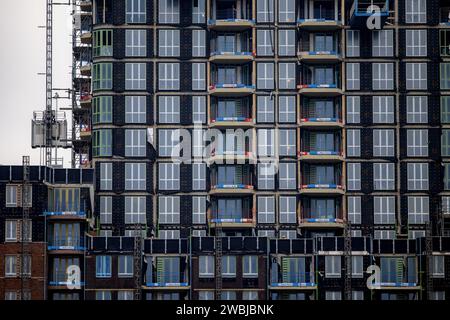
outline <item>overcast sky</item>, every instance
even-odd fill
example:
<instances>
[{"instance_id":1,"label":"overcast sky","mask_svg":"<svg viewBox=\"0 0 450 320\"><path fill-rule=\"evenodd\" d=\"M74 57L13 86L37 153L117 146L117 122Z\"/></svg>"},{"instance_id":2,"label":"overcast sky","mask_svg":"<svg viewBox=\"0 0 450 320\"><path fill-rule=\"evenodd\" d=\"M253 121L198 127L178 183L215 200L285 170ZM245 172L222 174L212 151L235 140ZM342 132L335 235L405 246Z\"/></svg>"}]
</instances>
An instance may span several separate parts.
<instances>
[{"instance_id":1,"label":"overcast sky","mask_svg":"<svg viewBox=\"0 0 450 320\"><path fill-rule=\"evenodd\" d=\"M38 26L44 26L46 22L46 0L28 0L14 1L0 0L0 126L0 164L21 164L23 155L30 155L32 164L39 164L40 158L40 151L31 149L31 122L33 110L45 110L45 77L37 74L45 71L45 29L39 29ZM71 84L71 6L54 6L53 67L53 86L59 88L69 88ZM64 155L64 166L70 166L70 151L60 151L60 155ZM59 100L59 107L69 107L69 100ZM62 0L58 2L67 2L67 0Z\"/></svg>"}]
</instances>

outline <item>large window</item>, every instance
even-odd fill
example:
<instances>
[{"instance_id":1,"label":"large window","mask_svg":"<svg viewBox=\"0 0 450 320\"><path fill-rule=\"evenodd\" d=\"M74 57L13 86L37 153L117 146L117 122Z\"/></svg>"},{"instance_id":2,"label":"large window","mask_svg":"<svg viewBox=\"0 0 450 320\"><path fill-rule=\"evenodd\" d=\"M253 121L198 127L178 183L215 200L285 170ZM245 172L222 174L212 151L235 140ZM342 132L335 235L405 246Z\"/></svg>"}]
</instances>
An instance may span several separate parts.
<instances>
[{"instance_id":1,"label":"large window","mask_svg":"<svg viewBox=\"0 0 450 320\"><path fill-rule=\"evenodd\" d=\"M274 98L271 96L266 95L268 96L257 96L257 122L260 123L273 123L275 118L274 113Z\"/></svg>"},{"instance_id":2,"label":"large window","mask_svg":"<svg viewBox=\"0 0 450 320\"><path fill-rule=\"evenodd\" d=\"M204 57L206 54L206 31L204 30L193 30L192 33L192 56L195 57Z\"/></svg>"},{"instance_id":3,"label":"large window","mask_svg":"<svg viewBox=\"0 0 450 320\"><path fill-rule=\"evenodd\" d=\"M359 157L361 153L361 143L360 130L358 129L350 129L348 130L347 131L347 156L350 157Z\"/></svg>"},{"instance_id":4,"label":"large window","mask_svg":"<svg viewBox=\"0 0 450 320\"><path fill-rule=\"evenodd\" d=\"M394 130L387 130L383 129L379 130L373 130L373 155L381 157L390 157L394 156Z\"/></svg>"},{"instance_id":5,"label":"large window","mask_svg":"<svg viewBox=\"0 0 450 320\"><path fill-rule=\"evenodd\" d=\"M159 57L178 57L180 54L180 30L159 30Z\"/></svg>"},{"instance_id":6,"label":"large window","mask_svg":"<svg viewBox=\"0 0 450 320\"><path fill-rule=\"evenodd\" d=\"M349 221L353 224L361 224L361 197L359 196L349 196L347 199L348 217Z\"/></svg>"},{"instance_id":7,"label":"large window","mask_svg":"<svg viewBox=\"0 0 450 320\"><path fill-rule=\"evenodd\" d=\"M205 190L206 188L206 172L207 168L206 167L206 163L193 163L192 166L193 174L192 189L195 190Z\"/></svg>"},{"instance_id":8,"label":"large window","mask_svg":"<svg viewBox=\"0 0 450 320\"><path fill-rule=\"evenodd\" d=\"M260 23L269 22L273 22L274 20L274 0L257 0L256 4L257 12L257 22Z\"/></svg>"},{"instance_id":9,"label":"large window","mask_svg":"<svg viewBox=\"0 0 450 320\"><path fill-rule=\"evenodd\" d=\"M193 96L192 99L192 119L193 123L206 123L206 96Z\"/></svg>"},{"instance_id":10,"label":"large window","mask_svg":"<svg viewBox=\"0 0 450 320\"><path fill-rule=\"evenodd\" d=\"M405 0L406 23L426 23L426 0Z\"/></svg>"},{"instance_id":11,"label":"large window","mask_svg":"<svg viewBox=\"0 0 450 320\"><path fill-rule=\"evenodd\" d=\"M200 24L205 22L206 18L206 0L196 0L191 3L193 3L192 12L192 22L195 24Z\"/></svg>"},{"instance_id":12,"label":"large window","mask_svg":"<svg viewBox=\"0 0 450 320\"><path fill-rule=\"evenodd\" d=\"M126 23L145 23L146 21L146 0L127 0L126 3Z\"/></svg>"},{"instance_id":13,"label":"large window","mask_svg":"<svg viewBox=\"0 0 450 320\"><path fill-rule=\"evenodd\" d=\"M142 196L125 196L125 223L128 224L137 224L135 223L146 224L146 197Z\"/></svg>"},{"instance_id":14,"label":"large window","mask_svg":"<svg viewBox=\"0 0 450 320\"><path fill-rule=\"evenodd\" d=\"M99 278L107 278L111 277L112 272L111 269L111 256L107 255L100 255L96 256L96 277Z\"/></svg>"},{"instance_id":15,"label":"large window","mask_svg":"<svg viewBox=\"0 0 450 320\"><path fill-rule=\"evenodd\" d=\"M159 139L158 142L158 148L159 156L164 157L171 157L174 148L179 142L180 136L179 138L179 133L177 129L159 129L158 132Z\"/></svg>"},{"instance_id":16,"label":"large window","mask_svg":"<svg viewBox=\"0 0 450 320\"><path fill-rule=\"evenodd\" d=\"M340 278L341 276L341 256L325 256L325 277L328 278Z\"/></svg>"},{"instance_id":17,"label":"large window","mask_svg":"<svg viewBox=\"0 0 450 320\"><path fill-rule=\"evenodd\" d=\"M296 171L296 163L279 163L278 173L279 177L279 189L282 190L292 190L297 188Z\"/></svg>"},{"instance_id":18,"label":"large window","mask_svg":"<svg viewBox=\"0 0 450 320\"><path fill-rule=\"evenodd\" d=\"M205 196L193 196L192 199L192 222L195 224L204 224L206 221L206 211L207 201Z\"/></svg>"},{"instance_id":19,"label":"large window","mask_svg":"<svg viewBox=\"0 0 450 320\"><path fill-rule=\"evenodd\" d=\"M280 196L279 199L279 222L282 223L296 223L297 219L296 215L297 209L296 211L297 201L295 196Z\"/></svg>"},{"instance_id":20,"label":"large window","mask_svg":"<svg viewBox=\"0 0 450 320\"><path fill-rule=\"evenodd\" d=\"M257 88L260 89L274 89L274 63L263 63L261 62L257 64Z\"/></svg>"},{"instance_id":21,"label":"large window","mask_svg":"<svg viewBox=\"0 0 450 320\"><path fill-rule=\"evenodd\" d=\"M292 56L296 55L296 31L294 30L289 29L287 30L279 30L278 37L279 35L278 44L278 54L281 56Z\"/></svg>"},{"instance_id":22,"label":"large window","mask_svg":"<svg viewBox=\"0 0 450 320\"><path fill-rule=\"evenodd\" d=\"M147 96L125 96L125 123L147 123L146 115L147 116L146 110L147 100Z\"/></svg>"},{"instance_id":23,"label":"large window","mask_svg":"<svg viewBox=\"0 0 450 320\"><path fill-rule=\"evenodd\" d=\"M94 97L92 103L92 124L111 123L112 121L112 109L113 105L112 100L112 96L97 96L99 97Z\"/></svg>"},{"instance_id":24,"label":"large window","mask_svg":"<svg viewBox=\"0 0 450 320\"><path fill-rule=\"evenodd\" d=\"M112 190L112 163L100 163L100 190Z\"/></svg>"},{"instance_id":25,"label":"large window","mask_svg":"<svg viewBox=\"0 0 450 320\"><path fill-rule=\"evenodd\" d=\"M242 267L243 277L246 278L257 278L258 276L258 256L251 255L246 255L242 257Z\"/></svg>"},{"instance_id":26,"label":"large window","mask_svg":"<svg viewBox=\"0 0 450 320\"><path fill-rule=\"evenodd\" d=\"M395 197L391 196L376 196L373 198L374 204L374 224L395 224Z\"/></svg>"},{"instance_id":27,"label":"large window","mask_svg":"<svg viewBox=\"0 0 450 320\"><path fill-rule=\"evenodd\" d=\"M409 90L427 90L427 63L406 63L406 88Z\"/></svg>"},{"instance_id":28,"label":"large window","mask_svg":"<svg viewBox=\"0 0 450 320\"><path fill-rule=\"evenodd\" d=\"M278 122L281 123L296 123L296 97L294 96L279 96L278 99Z\"/></svg>"},{"instance_id":29,"label":"large window","mask_svg":"<svg viewBox=\"0 0 450 320\"><path fill-rule=\"evenodd\" d=\"M265 163L258 163L257 172L258 189L263 190L273 190L275 187L275 177L273 165Z\"/></svg>"},{"instance_id":30,"label":"large window","mask_svg":"<svg viewBox=\"0 0 450 320\"><path fill-rule=\"evenodd\" d=\"M113 54L113 31L111 30L97 30L93 32L93 53L93 57L112 56Z\"/></svg>"},{"instance_id":31,"label":"large window","mask_svg":"<svg viewBox=\"0 0 450 320\"><path fill-rule=\"evenodd\" d=\"M125 55L128 57L145 57L147 54L147 45L146 47L147 39L147 30L126 30L125 34L126 44L126 48Z\"/></svg>"},{"instance_id":32,"label":"large window","mask_svg":"<svg viewBox=\"0 0 450 320\"><path fill-rule=\"evenodd\" d=\"M275 152L275 133L274 129L259 129L257 130L258 152L258 156L274 156Z\"/></svg>"},{"instance_id":33,"label":"large window","mask_svg":"<svg viewBox=\"0 0 450 320\"><path fill-rule=\"evenodd\" d=\"M282 156L295 156L296 154L296 130L286 129L280 129L279 132L279 155Z\"/></svg>"},{"instance_id":34,"label":"large window","mask_svg":"<svg viewBox=\"0 0 450 320\"><path fill-rule=\"evenodd\" d=\"M158 66L159 71L158 72L159 90L179 90L180 86L180 76L179 78L180 67L179 63L160 63Z\"/></svg>"},{"instance_id":35,"label":"large window","mask_svg":"<svg viewBox=\"0 0 450 320\"><path fill-rule=\"evenodd\" d=\"M407 122L412 124L417 123L428 123L428 96L407 96Z\"/></svg>"},{"instance_id":36,"label":"large window","mask_svg":"<svg viewBox=\"0 0 450 320\"><path fill-rule=\"evenodd\" d=\"M99 90L111 90L112 88L112 79L113 67L112 63L95 63L93 66L93 73L92 78L93 83L92 88L94 91Z\"/></svg>"},{"instance_id":37,"label":"large window","mask_svg":"<svg viewBox=\"0 0 450 320\"><path fill-rule=\"evenodd\" d=\"M295 63L280 63L278 64L279 70L279 79L278 83L279 89L295 89L296 87L296 81L295 72L296 70Z\"/></svg>"},{"instance_id":38,"label":"large window","mask_svg":"<svg viewBox=\"0 0 450 320\"><path fill-rule=\"evenodd\" d=\"M408 224L423 224L429 221L429 197L421 196L409 196L408 199Z\"/></svg>"},{"instance_id":39,"label":"large window","mask_svg":"<svg viewBox=\"0 0 450 320\"><path fill-rule=\"evenodd\" d=\"M146 163L125 163L125 190L146 190Z\"/></svg>"},{"instance_id":40,"label":"large window","mask_svg":"<svg viewBox=\"0 0 450 320\"><path fill-rule=\"evenodd\" d=\"M445 90L449 90L450 88L450 63L441 63L440 66L440 89Z\"/></svg>"},{"instance_id":41,"label":"large window","mask_svg":"<svg viewBox=\"0 0 450 320\"><path fill-rule=\"evenodd\" d=\"M358 30L347 30L346 33L347 38L346 49L347 57L359 57L360 53L360 31Z\"/></svg>"},{"instance_id":42,"label":"large window","mask_svg":"<svg viewBox=\"0 0 450 320\"><path fill-rule=\"evenodd\" d=\"M347 163L347 189L352 191L356 191L361 189L361 163Z\"/></svg>"},{"instance_id":43,"label":"large window","mask_svg":"<svg viewBox=\"0 0 450 320\"><path fill-rule=\"evenodd\" d=\"M205 90L206 88L206 64L204 63L192 63L192 90Z\"/></svg>"},{"instance_id":44,"label":"large window","mask_svg":"<svg viewBox=\"0 0 450 320\"><path fill-rule=\"evenodd\" d=\"M429 145L428 136L428 129L411 129L407 131L407 157L424 157L428 156L428 143Z\"/></svg>"},{"instance_id":45,"label":"large window","mask_svg":"<svg viewBox=\"0 0 450 320\"><path fill-rule=\"evenodd\" d=\"M395 190L395 167L393 163L373 163L373 174L374 190Z\"/></svg>"},{"instance_id":46,"label":"large window","mask_svg":"<svg viewBox=\"0 0 450 320\"><path fill-rule=\"evenodd\" d=\"M380 57L393 56L393 30L376 30L378 31L373 31L372 36L372 56L376 57Z\"/></svg>"},{"instance_id":47,"label":"large window","mask_svg":"<svg viewBox=\"0 0 450 320\"><path fill-rule=\"evenodd\" d=\"M408 190L412 191L417 190L429 190L429 176L428 163L408 163L407 166L408 188Z\"/></svg>"},{"instance_id":48,"label":"large window","mask_svg":"<svg viewBox=\"0 0 450 320\"><path fill-rule=\"evenodd\" d=\"M112 222L112 197L110 196L101 196L99 197L100 201L100 223L103 224L111 224Z\"/></svg>"},{"instance_id":49,"label":"large window","mask_svg":"<svg viewBox=\"0 0 450 320\"><path fill-rule=\"evenodd\" d=\"M296 4L295 0L279 0L278 3L278 21L284 23L290 23L295 22L295 4Z\"/></svg>"},{"instance_id":50,"label":"large window","mask_svg":"<svg viewBox=\"0 0 450 320\"><path fill-rule=\"evenodd\" d=\"M176 163L159 163L158 172L159 170L159 190L179 190L180 186L180 164Z\"/></svg>"},{"instance_id":51,"label":"large window","mask_svg":"<svg viewBox=\"0 0 450 320\"><path fill-rule=\"evenodd\" d=\"M256 52L258 56L273 56L274 54L274 34L273 30L257 30L257 48Z\"/></svg>"},{"instance_id":52,"label":"large window","mask_svg":"<svg viewBox=\"0 0 450 320\"><path fill-rule=\"evenodd\" d=\"M235 278L236 276L236 256L223 256L222 261L222 277L227 278Z\"/></svg>"},{"instance_id":53,"label":"large window","mask_svg":"<svg viewBox=\"0 0 450 320\"><path fill-rule=\"evenodd\" d=\"M158 15L158 19L159 23L164 24L175 24L179 23L180 15L180 0L159 0Z\"/></svg>"},{"instance_id":54,"label":"large window","mask_svg":"<svg viewBox=\"0 0 450 320\"><path fill-rule=\"evenodd\" d=\"M257 210L258 216L257 214L258 223L274 223L275 221L275 197L273 196L261 196L259 197L258 198L257 206Z\"/></svg>"},{"instance_id":55,"label":"large window","mask_svg":"<svg viewBox=\"0 0 450 320\"><path fill-rule=\"evenodd\" d=\"M146 63L125 63L125 90L146 90Z\"/></svg>"},{"instance_id":56,"label":"large window","mask_svg":"<svg viewBox=\"0 0 450 320\"><path fill-rule=\"evenodd\" d=\"M372 80L373 90L394 90L394 63L372 63Z\"/></svg>"},{"instance_id":57,"label":"large window","mask_svg":"<svg viewBox=\"0 0 450 320\"><path fill-rule=\"evenodd\" d=\"M212 256L199 256L198 262L199 264L199 278L214 278L215 270L214 256L210 255Z\"/></svg>"},{"instance_id":58,"label":"large window","mask_svg":"<svg viewBox=\"0 0 450 320\"><path fill-rule=\"evenodd\" d=\"M159 115L158 119L160 124L174 124L180 122L180 96L176 96L170 95L172 96L158 96L158 107Z\"/></svg>"},{"instance_id":59,"label":"large window","mask_svg":"<svg viewBox=\"0 0 450 320\"><path fill-rule=\"evenodd\" d=\"M92 144L93 156L96 157L107 157L112 156L112 130L110 129L102 129L100 130L94 130L93 133L93 139Z\"/></svg>"},{"instance_id":60,"label":"large window","mask_svg":"<svg viewBox=\"0 0 450 320\"><path fill-rule=\"evenodd\" d=\"M360 64L358 63L347 63L346 65L347 79L346 85L348 90L360 90Z\"/></svg>"},{"instance_id":61,"label":"large window","mask_svg":"<svg viewBox=\"0 0 450 320\"><path fill-rule=\"evenodd\" d=\"M118 276L122 278L129 278L133 276L133 256L131 255L119 255L118 258Z\"/></svg>"},{"instance_id":62,"label":"large window","mask_svg":"<svg viewBox=\"0 0 450 320\"><path fill-rule=\"evenodd\" d=\"M427 30L406 30L406 55L412 57L427 56Z\"/></svg>"},{"instance_id":63,"label":"large window","mask_svg":"<svg viewBox=\"0 0 450 320\"><path fill-rule=\"evenodd\" d=\"M394 115L394 96L373 96L373 123L394 123L395 116Z\"/></svg>"},{"instance_id":64,"label":"large window","mask_svg":"<svg viewBox=\"0 0 450 320\"><path fill-rule=\"evenodd\" d=\"M135 130L129 129L125 131L125 156L134 157L144 157L146 154L146 129L137 129Z\"/></svg>"}]
</instances>

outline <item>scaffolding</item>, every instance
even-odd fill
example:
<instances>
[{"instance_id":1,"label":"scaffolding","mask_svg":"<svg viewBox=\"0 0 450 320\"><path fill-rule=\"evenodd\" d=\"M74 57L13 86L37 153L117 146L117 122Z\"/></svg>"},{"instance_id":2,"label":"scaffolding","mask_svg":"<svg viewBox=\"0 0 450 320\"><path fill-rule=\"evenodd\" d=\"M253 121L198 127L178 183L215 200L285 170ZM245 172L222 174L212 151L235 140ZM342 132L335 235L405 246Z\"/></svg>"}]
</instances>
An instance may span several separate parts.
<instances>
[{"instance_id":1,"label":"scaffolding","mask_svg":"<svg viewBox=\"0 0 450 320\"><path fill-rule=\"evenodd\" d=\"M30 232L30 216L31 198L30 187L31 189L30 180L30 156L23 156L23 162L22 160L23 170L22 197L22 210L21 233L21 245L20 266L21 292L20 299L25 301L26 294L30 294L30 290L31 266L31 252L29 243L32 239L29 239ZM26 299L29 299L28 295Z\"/></svg>"},{"instance_id":2,"label":"scaffolding","mask_svg":"<svg viewBox=\"0 0 450 320\"><path fill-rule=\"evenodd\" d=\"M141 300L141 289L142 269L142 248L143 250L142 242L143 244L142 237L142 232L140 224L135 224L134 229L134 253L133 257L134 261L134 283L135 287L134 296L134 300Z\"/></svg>"},{"instance_id":3,"label":"scaffolding","mask_svg":"<svg viewBox=\"0 0 450 320\"><path fill-rule=\"evenodd\" d=\"M347 220L344 231L344 251L345 267L344 290L345 296L345 300L352 300L352 241L351 226L351 222Z\"/></svg>"},{"instance_id":4,"label":"scaffolding","mask_svg":"<svg viewBox=\"0 0 450 320\"><path fill-rule=\"evenodd\" d=\"M216 221L215 226L215 292L216 296L215 299L217 300L221 300L222 294L222 257L223 253L222 236L223 236L221 223L220 221Z\"/></svg>"}]
</instances>

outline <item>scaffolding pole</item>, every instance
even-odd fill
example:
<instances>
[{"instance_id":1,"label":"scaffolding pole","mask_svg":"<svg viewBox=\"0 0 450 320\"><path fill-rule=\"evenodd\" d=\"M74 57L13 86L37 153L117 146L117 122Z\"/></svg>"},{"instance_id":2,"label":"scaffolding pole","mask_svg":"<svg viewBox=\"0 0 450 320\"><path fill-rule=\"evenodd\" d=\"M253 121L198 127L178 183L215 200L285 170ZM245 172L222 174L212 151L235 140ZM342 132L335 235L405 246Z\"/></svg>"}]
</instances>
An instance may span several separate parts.
<instances>
[{"instance_id":1,"label":"scaffolding pole","mask_svg":"<svg viewBox=\"0 0 450 320\"><path fill-rule=\"evenodd\" d=\"M21 237L21 253L20 262L21 270L20 268L21 282L21 292L20 299L25 301L25 293L30 294L30 286L29 282L31 275L31 260L29 243L30 213L31 202L30 191L30 156L23 156L23 172L22 195L22 206ZM29 298L27 295L27 299Z\"/></svg>"}]
</instances>

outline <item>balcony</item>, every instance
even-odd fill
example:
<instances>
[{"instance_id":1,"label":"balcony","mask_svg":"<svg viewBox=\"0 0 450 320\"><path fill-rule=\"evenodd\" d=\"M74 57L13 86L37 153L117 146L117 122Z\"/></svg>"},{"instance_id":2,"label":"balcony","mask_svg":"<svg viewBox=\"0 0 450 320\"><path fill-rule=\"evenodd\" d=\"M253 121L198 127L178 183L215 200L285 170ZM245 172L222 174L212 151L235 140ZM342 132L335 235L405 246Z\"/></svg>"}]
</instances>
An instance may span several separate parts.
<instances>
[{"instance_id":1,"label":"balcony","mask_svg":"<svg viewBox=\"0 0 450 320\"><path fill-rule=\"evenodd\" d=\"M354 0L354 1L350 10L350 15L349 24L353 27L358 27L367 26L370 17L377 17L380 24L379 27L380 28L385 24L389 16L389 0L376 1L372 0Z\"/></svg>"},{"instance_id":2,"label":"balcony","mask_svg":"<svg viewBox=\"0 0 450 320\"><path fill-rule=\"evenodd\" d=\"M225 84L214 84L209 87L209 93L214 96L233 97L238 97L247 96L253 94L255 90L255 86L246 84L236 83L227 83Z\"/></svg>"},{"instance_id":3,"label":"balcony","mask_svg":"<svg viewBox=\"0 0 450 320\"><path fill-rule=\"evenodd\" d=\"M341 117L340 98L332 99L310 99L304 98L302 102L300 116L300 126L313 130L316 129L338 129L343 127L343 123Z\"/></svg>"},{"instance_id":4,"label":"balcony","mask_svg":"<svg viewBox=\"0 0 450 320\"><path fill-rule=\"evenodd\" d=\"M314 272L306 270L312 270L312 257L271 257L271 277L269 287L270 290L313 290L317 288L317 284L315 281L315 276Z\"/></svg>"},{"instance_id":5,"label":"balcony","mask_svg":"<svg viewBox=\"0 0 450 320\"><path fill-rule=\"evenodd\" d=\"M340 29L342 27L340 13L340 0L312 0L310 1L305 1L300 13L301 15L297 22L299 28L306 30L328 31L332 31Z\"/></svg>"},{"instance_id":6,"label":"balcony","mask_svg":"<svg viewBox=\"0 0 450 320\"><path fill-rule=\"evenodd\" d=\"M380 257L376 260L376 264L380 265L381 275L380 283L373 283L373 289L380 290L420 290L421 286L418 284L417 265L417 261L416 257L400 257Z\"/></svg>"},{"instance_id":7,"label":"balcony","mask_svg":"<svg viewBox=\"0 0 450 320\"><path fill-rule=\"evenodd\" d=\"M229 1L216 0L211 2L211 19L208 20L208 26L211 30L224 31L240 31L248 29L253 27L255 22L251 18L251 4L247 2L247 6L245 6L242 1Z\"/></svg>"},{"instance_id":8,"label":"balcony","mask_svg":"<svg viewBox=\"0 0 450 320\"><path fill-rule=\"evenodd\" d=\"M230 99L212 98L211 107L211 114L210 127L233 127L248 128L254 126L254 122L252 118L251 109L251 105L252 101L248 98L234 99Z\"/></svg>"},{"instance_id":9,"label":"balcony","mask_svg":"<svg viewBox=\"0 0 450 320\"><path fill-rule=\"evenodd\" d=\"M275 282L271 282L269 286L269 290L276 291L285 291L308 290L317 290L317 283L314 282L314 275L310 273L306 273L302 274L288 274L282 275L287 281Z\"/></svg>"},{"instance_id":10,"label":"balcony","mask_svg":"<svg viewBox=\"0 0 450 320\"><path fill-rule=\"evenodd\" d=\"M300 160L311 162L340 162L344 160L342 151L341 150L341 136L339 132L323 132L313 130L315 131L305 131L302 133L301 146L301 150L299 153Z\"/></svg>"},{"instance_id":11,"label":"balcony","mask_svg":"<svg viewBox=\"0 0 450 320\"><path fill-rule=\"evenodd\" d=\"M54 238L49 240L48 246L48 250L50 254L83 254L86 249L84 245L84 241L82 238L78 238Z\"/></svg>"},{"instance_id":12,"label":"balcony","mask_svg":"<svg viewBox=\"0 0 450 320\"><path fill-rule=\"evenodd\" d=\"M298 27L305 30L320 31L333 31L338 30L342 28L342 23L339 21L331 19L319 18L315 19L300 19L297 21L298 25Z\"/></svg>"},{"instance_id":13,"label":"balcony","mask_svg":"<svg viewBox=\"0 0 450 320\"><path fill-rule=\"evenodd\" d=\"M74 290L70 288L78 287L82 287L85 285L84 281L75 282L69 280L69 276L70 276L67 272L61 271L53 271L50 276L50 278L48 284L49 289L56 290Z\"/></svg>"},{"instance_id":14,"label":"balcony","mask_svg":"<svg viewBox=\"0 0 450 320\"><path fill-rule=\"evenodd\" d=\"M81 94L80 99L80 106L83 108L90 109L92 105L92 95L88 93L86 94Z\"/></svg>"},{"instance_id":15,"label":"balcony","mask_svg":"<svg viewBox=\"0 0 450 320\"><path fill-rule=\"evenodd\" d=\"M86 140L91 138L92 131L90 127L85 125L81 125L80 130L80 137L82 140Z\"/></svg>"},{"instance_id":16,"label":"balcony","mask_svg":"<svg viewBox=\"0 0 450 320\"><path fill-rule=\"evenodd\" d=\"M80 7L81 11L88 12L90 12L92 9L92 1L90 0L83 0L81 1L80 2Z\"/></svg>"},{"instance_id":17,"label":"balcony","mask_svg":"<svg viewBox=\"0 0 450 320\"><path fill-rule=\"evenodd\" d=\"M82 211L47 211L49 212L44 212L44 216L49 220L86 220L86 213Z\"/></svg>"},{"instance_id":18,"label":"balcony","mask_svg":"<svg viewBox=\"0 0 450 320\"><path fill-rule=\"evenodd\" d=\"M92 32L85 32L81 34L80 39L81 43L86 44L92 44Z\"/></svg>"},{"instance_id":19,"label":"balcony","mask_svg":"<svg viewBox=\"0 0 450 320\"><path fill-rule=\"evenodd\" d=\"M252 209L252 199L248 197L244 198L238 197L240 198L213 198L212 203L211 210L208 221L211 228L214 228L219 225L223 228L254 228L256 221L254 218L255 215Z\"/></svg>"},{"instance_id":20,"label":"balcony","mask_svg":"<svg viewBox=\"0 0 450 320\"><path fill-rule=\"evenodd\" d=\"M339 198L306 198L302 200L302 205L300 219L300 226L310 228L342 228L344 225L344 221L342 218L342 213L341 202Z\"/></svg>"},{"instance_id":21,"label":"balcony","mask_svg":"<svg viewBox=\"0 0 450 320\"><path fill-rule=\"evenodd\" d=\"M304 164L301 173L301 177L300 194L319 194L317 195L332 194L338 195L344 193L343 186L341 182L342 177L340 164L321 165L311 164Z\"/></svg>"},{"instance_id":22,"label":"balcony","mask_svg":"<svg viewBox=\"0 0 450 320\"><path fill-rule=\"evenodd\" d=\"M147 265L144 282L145 284L144 289L159 290L189 290L190 288L187 269L184 263L184 257L175 256L169 257L164 257L156 256L158 257L147 256L146 260Z\"/></svg>"},{"instance_id":23,"label":"balcony","mask_svg":"<svg viewBox=\"0 0 450 320\"><path fill-rule=\"evenodd\" d=\"M232 64L245 63L250 62L254 60L254 53L252 52L242 52L222 51L213 51L210 56L209 61L215 63L228 64Z\"/></svg>"},{"instance_id":24,"label":"balcony","mask_svg":"<svg viewBox=\"0 0 450 320\"><path fill-rule=\"evenodd\" d=\"M319 64L322 63L336 63L341 62L342 58L337 52L333 51L303 51L298 53L299 58L301 62L314 64L315 63Z\"/></svg>"},{"instance_id":25,"label":"balcony","mask_svg":"<svg viewBox=\"0 0 450 320\"><path fill-rule=\"evenodd\" d=\"M252 83L251 74L252 76L252 67L250 63L240 65L232 65L212 64L211 69L209 93L214 96L233 97L241 97L250 95L255 91L255 87Z\"/></svg>"},{"instance_id":26,"label":"balcony","mask_svg":"<svg viewBox=\"0 0 450 320\"><path fill-rule=\"evenodd\" d=\"M80 74L83 76L91 76L92 68L92 64L90 63L89 63L82 65L80 68Z\"/></svg>"},{"instance_id":27,"label":"balcony","mask_svg":"<svg viewBox=\"0 0 450 320\"><path fill-rule=\"evenodd\" d=\"M249 165L218 165L211 169L211 187L210 194L215 195L247 195L253 193L252 174Z\"/></svg>"},{"instance_id":28,"label":"balcony","mask_svg":"<svg viewBox=\"0 0 450 320\"><path fill-rule=\"evenodd\" d=\"M339 74L340 70L339 66L323 64L325 65L302 65L300 75L301 75L300 84L298 87L300 94L301 94L307 97L334 97L342 95L342 91L340 88L340 81Z\"/></svg>"}]
</instances>

